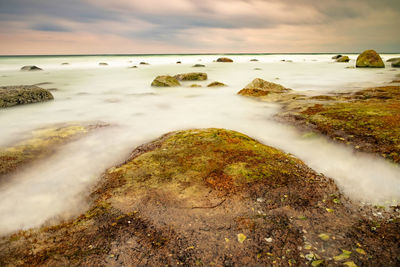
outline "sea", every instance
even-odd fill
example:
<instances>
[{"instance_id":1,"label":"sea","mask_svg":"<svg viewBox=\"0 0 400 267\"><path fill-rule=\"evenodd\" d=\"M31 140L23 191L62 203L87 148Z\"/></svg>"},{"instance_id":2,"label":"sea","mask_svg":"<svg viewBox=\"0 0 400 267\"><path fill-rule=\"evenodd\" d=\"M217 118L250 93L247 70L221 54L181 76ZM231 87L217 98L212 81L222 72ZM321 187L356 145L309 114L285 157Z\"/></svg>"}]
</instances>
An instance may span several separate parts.
<instances>
[{"instance_id":1,"label":"sea","mask_svg":"<svg viewBox=\"0 0 400 267\"><path fill-rule=\"evenodd\" d=\"M316 171L333 179L346 197L360 203L385 206L396 205L400 202L400 167L376 156L355 151L348 146L331 141L324 136L304 134L291 125L278 122L274 117L282 107L276 103L269 103L237 95L239 91L255 78L259 78L282 85L304 94L315 95L354 91L369 87L386 85L395 79L400 70L391 68L389 63L382 69L365 69L353 68L358 54L347 54L351 60L347 63L336 63L331 58L333 54L193 54L189 55L85 55L63 56L0 56L0 86L15 85L35 85L52 90L54 101L0 109L0 147L8 147L28 137L36 129L63 124L80 123L85 124L104 123L109 125L62 146L50 157L38 161L7 179L0 187L0 234L41 226L46 223L53 223L78 215L88 207L87 197L105 170L124 161L135 147L155 139L168 132L196 128L223 128L242 132L264 144L278 148L299 158ZM206 72L209 80L182 82L182 87L160 88L151 87L152 80L159 75L173 75L188 72ZM43 71L20 71L21 66L36 65ZM227 87L209 88L205 86L214 81L225 83ZM234 63L223 63L215 62L217 58L223 56L233 59ZM381 54L384 61L400 54ZM198 88L189 87L194 83L203 86ZM194 64L202 64L206 66L195 68Z\"/></svg>"}]
</instances>

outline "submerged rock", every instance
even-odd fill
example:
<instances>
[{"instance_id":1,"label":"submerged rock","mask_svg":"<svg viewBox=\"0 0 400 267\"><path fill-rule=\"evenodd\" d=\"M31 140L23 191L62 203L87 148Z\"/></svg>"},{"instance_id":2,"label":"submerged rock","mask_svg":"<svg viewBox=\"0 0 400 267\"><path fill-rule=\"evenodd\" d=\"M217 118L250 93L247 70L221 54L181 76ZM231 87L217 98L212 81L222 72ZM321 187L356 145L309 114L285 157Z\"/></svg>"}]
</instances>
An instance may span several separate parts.
<instances>
[{"instance_id":1,"label":"submerged rock","mask_svg":"<svg viewBox=\"0 0 400 267\"><path fill-rule=\"evenodd\" d=\"M21 69L21 71L41 71L42 69L36 66L32 65L26 65L28 66L23 66Z\"/></svg>"},{"instance_id":2,"label":"submerged rock","mask_svg":"<svg viewBox=\"0 0 400 267\"><path fill-rule=\"evenodd\" d=\"M260 60L256 59L252 59L249 61L254 62L258 62Z\"/></svg>"},{"instance_id":3,"label":"submerged rock","mask_svg":"<svg viewBox=\"0 0 400 267\"><path fill-rule=\"evenodd\" d=\"M158 87L171 87L180 86L180 84L178 80L174 77L166 75L161 75L163 76L157 76L153 81L151 85L151 86Z\"/></svg>"},{"instance_id":4,"label":"submerged rock","mask_svg":"<svg viewBox=\"0 0 400 267\"><path fill-rule=\"evenodd\" d=\"M34 103L48 101L54 99L53 95L47 90L33 85L22 85L20 86L4 86L0 87L0 108L4 108L13 106L17 105Z\"/></svg>"},{"instance_id":5,"label":"submerged rock","mask_svg":"<svg viewBox=\"0 0 400 267\"><path fill-rule=\"evenodd\" d=\"M128 68L137 68L137 66L135 65L130 67Z\"/></svg>"},{"instance_id":6,"label":"submerged rock","mask_svg":"<svg viewBox=\"0 0 400 267\"><path fill-rule=\"evenodd\" d=\"M177 61L176 64L181 64L182 62L181 61Z\"/></svg>"},{"instance_id":7,"label":"submerged rock","mask_svg":"<svg viewBox=\"0 0 400 267\"><path fill-rule=\"evenodd\" d=\"M222 87L226 86L226 84L216 81L214 82L213 82L207 85L207 87Z\"/></svg>"},{"instance_id":8,"label":"submerged rock","mask_svg":"<svg viewBox=\"0 0 400 267\"><path fill-rule=\"evenodd\" d=\"M61 65L69 65L69 63L67 62L63 62L65 63L61 63Z\"/></svg>"},{"instance_id":9,"label":"submerged rock","mask_svg":"<svg viewBox=\"0 0 400 267\"><path fill-rule=\"evenodd\" d=\"M205 65L201 64L196 64L191 67L205 67Z\"/></svg>"},{"instance_id":10,"label":"submerged rock","mask_svg":"<svg viewBox=\"0 0 400 267\"><path fill-rule=\"evenodd\" d=\"M338 58L337 57L336 62L349 62L350 60L351 59L347 56L342 56Z\"/></svg>"},{"instance_id":11,"label":"submerged rock","mask_svg":"<svg viewBox=\"0 0 400 267\"><path fill-rule=\"evenodd\" d=\"M340 58L341 57L343 56L340 54L334 56L331 58L335 60Z\"/></svg>"},{"instance_id":12,"label":"submerged rock","mask_svg":"<svg viewBox=\"0 0 400 267\"><path fill-rule=\"evenodd\" d=\"M256 97L261 96L265 96L271 93L281 93L289 91L291 89L286 88L283 86L275 83L269 82L259 78L256 78L244 88L238 92L238 94L246 96L254 96Z\"/></svg>"},{"instance_id":13,"label":"submerged rock","mask_svg":"<svg viewBox=\"0 0 400 267\"><path fill-rule=\"evenodd\" d=\"M391 58L386 61L387 62L391 62L395 61L400 60L399 56L398 58Z\"/></svg>"},{"instance_id":14,"label":"submerged rock","mask_svg":"<svg viewBox=\"0 0 400 267\"><path fill-rule=\"evenodd\" d=\"M219 58L215 61L220 62L227 62L228 63L233 62L233 60L229 58L225 57L221 57Z\"/></svg>"},{"instance_id":15,"label":"submerged rock","mask_svg":"<svg viewBox=\"0 0 400 267\"><path fill-rule=\"evenodd\" d=\"M138 64L143 65L151 65L149 63L145 62L141 62Z\"/></svg>"},{"instance_id":16,"label":"submerged rock","mask_svg":"<svg viewBox=\"0 0 400 267\"><path fill-rule=\"evenodd\" d=\"M190 87L194 88L203 87L201 85L197 84L191 84Z\"/></svg>"},{"instance_id":17,"label":"submerged rock","mask_svg":"<svg viewBox=\"0 0 400 267\"><path fill-rule=\"evenodd\" d=\"M391 64L392 67L400 67L400 58L398 59L393 61Z\"/></svg>"},{"instance_id":18,"label":"submerged rock","mask_svg":"<svg viewBox=\"0 0 400 267\"><path fill-rule=\"evenodd\" d=\"M101 63L100 61L99 66L108 66L108 63L102 62Z\"/></svg>"},{"instance_id":19,"label":"submerged rock","mask_svg":"<svg viewBox=\"0 0 400 267\"><path fill-rule=\"evenodd\" d=\"M384 63L381 58L379 54L374 50L367 50L365 51L359 55L356 61L356 67L362 67L379 68L383 68L385 67Z\"/></svg>"},{"instance_id":20,"label":"submerged rock","mask_svg":"<svg viewBox=\"0 0 400 267\"><path fill-rule=\"evenodd\" d=\"M192 72L190 73L178 74L174 76L177 80L184 81L198 81L207 80L207 73L196 72Z\"/></svg>"}]
</instances>

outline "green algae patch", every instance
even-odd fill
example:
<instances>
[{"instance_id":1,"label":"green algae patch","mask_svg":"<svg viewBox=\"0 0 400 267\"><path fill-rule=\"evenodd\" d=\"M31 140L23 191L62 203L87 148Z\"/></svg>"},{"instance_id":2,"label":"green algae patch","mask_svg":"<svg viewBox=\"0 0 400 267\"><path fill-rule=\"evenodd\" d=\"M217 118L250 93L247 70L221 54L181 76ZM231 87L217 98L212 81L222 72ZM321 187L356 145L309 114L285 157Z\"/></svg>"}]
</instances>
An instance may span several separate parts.
<instances>
[{"instance_id":1,"label":"green algae patch","mask_svg":"<svg viewBox=\"0 0 400 267\"><path fill-rule=\"evenodd\" d=\"M31 137L13 145L14 146L0 148L0 177L6 174L8 174L18 169L18 168L31 161L43 158L53 153L58 146L75 139L87 133L94 128L105 126L103 125L71 125L66 125L62 126L39 129L32 132Z\"/></svg>"}]
</instances>

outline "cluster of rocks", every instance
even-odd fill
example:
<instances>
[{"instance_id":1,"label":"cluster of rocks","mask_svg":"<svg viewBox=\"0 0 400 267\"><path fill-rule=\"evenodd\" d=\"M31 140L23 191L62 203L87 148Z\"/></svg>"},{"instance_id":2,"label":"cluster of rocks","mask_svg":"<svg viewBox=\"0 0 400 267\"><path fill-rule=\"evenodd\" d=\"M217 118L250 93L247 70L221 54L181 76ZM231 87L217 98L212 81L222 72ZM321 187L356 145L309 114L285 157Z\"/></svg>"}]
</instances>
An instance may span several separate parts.
<instances>
[{"instance_id":1,"label":"cluster of rocks","mask_svg":"<svg viewBox=\"0 0 400 267\"><path fill-rule=\"evenodd\" d=\"M190 72L192 73L188 73L178 74L174 76L166 75L161 75L156 77L151 84L151 86L156 87L172 87L181 86L180 81L204 81L208 79L208 77L207 73L199 72ZM220 82L212 82L206 87L219 87L226 86L226 85ZM197 84L193 84L189 87L200 87L202 86Z\"/></svg>"}]
</instances>

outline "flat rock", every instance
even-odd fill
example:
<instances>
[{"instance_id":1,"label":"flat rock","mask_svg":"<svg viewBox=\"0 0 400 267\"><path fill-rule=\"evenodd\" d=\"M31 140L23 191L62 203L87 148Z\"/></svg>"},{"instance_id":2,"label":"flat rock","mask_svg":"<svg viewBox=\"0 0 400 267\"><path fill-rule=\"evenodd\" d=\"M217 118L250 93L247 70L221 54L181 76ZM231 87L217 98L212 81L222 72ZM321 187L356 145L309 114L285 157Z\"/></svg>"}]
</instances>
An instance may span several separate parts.
<instances>
[{"instance_id":1,"label":"flat rock","mask_svg":"<svg viewBox=\"0 0 400 267\"><path fill-rule=\"evenodd\" d=\"M184 81L198 81L207 80L207 78L208 78L206 73L198 72L192 72L190 73L178 74L174 76L177 80Z\"/></svg>"},{"instance_id":2,"label":"flat rock","mask_svg":"<svg viewBox=\"0 0 400 267\"><path fill-rule=\"evenodd\" d=\"M42 102L54 99L53 95L48 90L32 85L23 85L19 86L6 86L0 87L0 108L4 108L13 106L17 105L34 103L38 102Z\"/></svg>"},{"instance_id":3,"label":"flat rock","mask_svg":"<svg viewBox=\"0 0 400 267\"><path fill-rule=\"evenodd\" d=\"M201 64L196 64L191 67L205 67L205 65Z\"/></svg>"},{"instance_id":4,"label":"flat rock","mask_svg":"<svg viewBox=\"0 0 400 267\"><path fill-rule=\"evenodd\" d=\"M26 65L28 66L23 66L21 69L21 71L41 71L42 69L34 65Z\"/></svg>"},{"instance_id":5,"label":"flat rock","mask_svg":"<svg viewBox=\"0 0 400 267\"><path fill-rule=\"evenodd\" d=\"M108 66L108 63L101 62L100 61L99 66Z\"/></svg>"}]
</instances>

